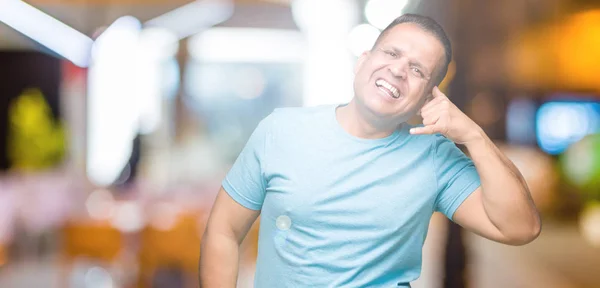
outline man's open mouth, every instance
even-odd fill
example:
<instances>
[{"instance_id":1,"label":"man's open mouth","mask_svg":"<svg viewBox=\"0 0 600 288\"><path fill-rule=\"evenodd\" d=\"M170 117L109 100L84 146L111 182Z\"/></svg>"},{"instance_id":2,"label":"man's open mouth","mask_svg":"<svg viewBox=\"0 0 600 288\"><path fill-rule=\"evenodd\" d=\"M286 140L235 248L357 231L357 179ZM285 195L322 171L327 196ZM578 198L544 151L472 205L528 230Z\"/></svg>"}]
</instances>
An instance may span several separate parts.
<instances>
[{"instance_id":1,"label":"man's open mouth","mask_svg":"<svg viewBox=\"0 0 600 288\"><path fill-rule=\"evenodd\" d=\"M400 93L397 88L392 85L388 82L382 79L380 79L375 82L376 86L380 88L380 89L388 94L392 97L396 99L400 97Z\"/></svg>"}]
</instances>

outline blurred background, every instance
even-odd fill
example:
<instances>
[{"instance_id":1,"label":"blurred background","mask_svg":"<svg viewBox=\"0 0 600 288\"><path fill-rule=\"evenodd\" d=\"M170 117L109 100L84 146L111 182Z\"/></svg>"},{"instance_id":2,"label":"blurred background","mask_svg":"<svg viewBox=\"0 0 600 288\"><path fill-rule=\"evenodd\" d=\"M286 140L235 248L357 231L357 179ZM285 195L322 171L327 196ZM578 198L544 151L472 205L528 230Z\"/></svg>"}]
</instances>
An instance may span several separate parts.
<instances>
[{"instance_id":1,"label":"blurred background","mask_svg":"<svg viewBox=\"0 0 600 288\"><path fill-rule=\"evenodd\" d=\"M234 0L0 0L0 287L196 287L200 241L208 214L222 179L259 121L277 107L306 106L348 102L352 96L352 70L358 55L372 46L381 29L402 13L411 12L432 16L444 26L454 44L454 61L441 89L464 111L478 123L523 172L545 223L540 237L528 246L514 247L497 244L464 231L437 213L432 219L424 251L423 273L413 287L600 287L600 51L600 2L596 0ZM258 220L243 243L239 287L252 287Z\"/></svg>"}]
</instances>

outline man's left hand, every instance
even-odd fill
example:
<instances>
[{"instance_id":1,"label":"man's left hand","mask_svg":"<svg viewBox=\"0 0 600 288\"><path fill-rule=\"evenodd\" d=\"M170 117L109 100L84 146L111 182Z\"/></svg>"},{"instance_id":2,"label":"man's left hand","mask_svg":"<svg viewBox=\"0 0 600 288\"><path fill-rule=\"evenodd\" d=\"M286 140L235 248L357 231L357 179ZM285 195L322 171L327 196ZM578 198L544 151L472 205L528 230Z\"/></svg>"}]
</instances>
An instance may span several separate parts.
<instances>
[{"instance_id":1,"label":"man's left hand","mask_svg":"<svg viewBox=\"0 0 600 288\"><path fill-rule=\"evenodd\" d=\"M481 139L483 131L480 127L449 100L447 96L442 93L437 86L433 88L432 100L425 104L420 111L423 119L424 127L415 127L410 130L410 134L432 134L439 133L458 144L466 144Z\"/></svg>"}]
</instances>

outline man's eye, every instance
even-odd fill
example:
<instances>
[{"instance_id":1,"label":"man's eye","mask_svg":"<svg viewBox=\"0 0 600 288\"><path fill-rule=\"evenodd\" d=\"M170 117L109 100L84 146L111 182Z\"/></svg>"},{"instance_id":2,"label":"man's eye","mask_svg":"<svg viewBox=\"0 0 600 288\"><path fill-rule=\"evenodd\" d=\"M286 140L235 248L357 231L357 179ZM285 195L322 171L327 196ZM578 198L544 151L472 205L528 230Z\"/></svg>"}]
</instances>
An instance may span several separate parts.
<instances>
[{"instance_id":1,"label":"man's eye","mask_svg":"<svg viewBox=\"0 0 600 288\"><path fill-rule=\"evenodd\" d=\"M413 67L412 70L416 73L422 77L423 75L423 74L420 70L419 68Z\"/></svg>"},{"instance_id":2,"label":"man's eye","mask_svg":"<svg viewBox=\"0 0 600 288\"><path fill-rule=\"evenodd\" d=\"M393 57L397 57L397 54L391 51L386 51L387 54Z\"/></svg>"}]
</instances>

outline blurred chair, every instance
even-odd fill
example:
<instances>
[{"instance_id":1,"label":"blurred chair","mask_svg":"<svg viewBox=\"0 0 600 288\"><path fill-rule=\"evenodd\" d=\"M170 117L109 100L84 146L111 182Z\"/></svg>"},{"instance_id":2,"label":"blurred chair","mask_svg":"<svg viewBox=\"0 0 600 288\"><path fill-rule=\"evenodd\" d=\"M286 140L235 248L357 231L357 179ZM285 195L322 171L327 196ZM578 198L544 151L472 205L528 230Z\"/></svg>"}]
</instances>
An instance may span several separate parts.
<instances>
[{"instance_id":1,"label":"blurred chair","mask_svg":"<svg viewBox=\"0 0 600 288\"><path fill-rule=\"evenodd\" d=\"M141 231L139 257L139 274L138 287L185 287L187 282L189 286L197 282L198 265L200 252L200 245L202 234L204 230L204 224L199 221L199 213L195 213L186 211L179 213L170 227L164 227L161 229L151 225L147 226Z\"/></svg>"},{"instance_id":2,"label":"blurred chair","mask_svg":"<svg viewBox=\"0 0 600 288\"><path fill-rule=\"evenodd\" d=\"M107 222L94 222L93 221L80 223L72 222L67 223L63 229L63 254L67 260L72 260L81 257L91 258L98 261L110 263L116 260L123 247L123 238L120 231Z\"/></svg>"},{"instance_id":3,"label":"blurred chair","mask_svg":"<svg viewBox=\"0 0 600 288\"><path fill-rule=\"evenodd\" d=\"M238 285L239 288L246 288L253 287L255 270L256 268L256 263L258 252L258 239L260 227L260 216L251 227L242 243L241 244L239 252L239 256L240 260L239 264Z\"/></svg>"},{"instance_id":4,"label":"blurred chair","mask_svg":"<svg viewBox=\"0 0 600 288\"><path fill-rule=\"evenodd\" d=\"M70 221L66 223L62 230L61 271L61 287L68 287L69 280L74 266L78 260L87 260L103 264L108 267L116 263L124 248L124 238L121 232L107 221L90 221Z\"/></svg>"},{"instance_id":5,"label":"blurred chair","mask_svg":"<svg viewBox=\"0 0 600 288\"><path fill-rule=\"evenodd\" d=\"M5 244L0 242L0 267L4 266L7 262L8 258L7 259L6 246L4 245Z\"/></svg>"},{"instance_id":6,"label":"blurred chair","mask_svg":"<svg viewBox=\"0 0 600 288\"><path fill-rule=\"evenodd\" d=\"M248 232L245 238L240 247L240 255L241 265L249 266L251 267L255 265L256 260L258 253L258 240L260 225L260 216L252 226Z\"/></svg>"}]
</instances>

